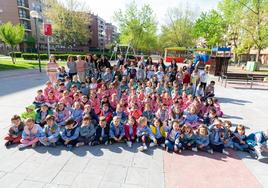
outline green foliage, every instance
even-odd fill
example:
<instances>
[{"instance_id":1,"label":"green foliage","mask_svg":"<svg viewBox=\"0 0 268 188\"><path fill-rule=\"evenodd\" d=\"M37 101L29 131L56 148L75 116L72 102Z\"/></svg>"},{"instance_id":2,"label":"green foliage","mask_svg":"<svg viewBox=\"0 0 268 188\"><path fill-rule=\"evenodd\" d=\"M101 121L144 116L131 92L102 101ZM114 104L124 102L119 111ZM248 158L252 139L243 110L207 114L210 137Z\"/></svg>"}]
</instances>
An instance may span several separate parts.
<instances>
[{"instance_id":1,"label":"green foliage","mask_svg":"<svg viewBox=\"0 0 268 188\"><path fill-rule=\"evenodd\" d=\"M114 17L116 21L119 25L120 34L119 39L120 43L127 44L131 44L134 48L144 50L155 49L157 45L157 37L156 33L157 29L157 23L155 19L155 16L152 9L149 5L143 5L141 9L139 10L134 0L129 4L128 4L124 12L120 10L116 12Z\"/></svg>"},{"instance_id":2,"label":"green foliage","mask_svg":"<svg viewBox=\"0 0 268 188\"><path fill-rule=\"evenodd\" d=\"M268 18L267 20L268 14L268 0L224 0L219 3L219 9L222 13L223 17L225 21L229 27L228 32L229 36L236 32L237 36L237 41L233 40L231 35L230 37L234 45L234 51L237 53L248 53L252 47L257 49L256 61L258 62L259 60L260 51L268 46Z\"/></svg>"},{"instance_id":3,"label":"green foliage","mask_svg":"<svg viewBox=\"0 0 268 188\"><path fill-rule=\"evenodd\" d=\"M83 5L76 0L65 0L64 4L56 0L46 0L45 5L44 14L48 19L53 21L53 39L58 43L66 47L73 47L87 44L90 38L90 33L89 28L90 22L90 18L86 10L83 10Z\"/></svg>"},{"instance_id":4,"label":"green foliage","mask_svg":"<svg viewBox=\"0 0 268 188\"><path fill-rule=\"evenodd\" d=\"M193 27L194 13L189 9L183 10L179 8L173 8L168 10L167 15L167 20L166 24L162 26L161 30L161 34L159 40L159 44L163 47L169 47L173 46L184 47L192 47L194 44L194 40L192 32Z\"/></svg>"},{"instance_id":5,"label":"green foliage","mask_svg":"<svg viewBox=\"0 0 268 188\"><path fill-rule=\"evenodd\" d=\"M20 52L12 52L14 53L10 52L9 55L9 56L13 57L12 56L17 58L21 58L22 53Z\"/></svg>"},{"instance_id":6,"label":"green foliage","mask_svg":"<svg viewBox=\"0 0 268 188\"><path fill-rule=\"evenodd\" d=\"M226 30L226 25L223 20L222 16L215 10L211 10L210 12L206 13L203 12L198 19L197 19L193 28L193 35L197 38L203 37L206 41L207 46L212 47L216 45L219 45L225 42L223 38L224 35Z\"/></svg>"},{"instance_id":7,"label":"green foliage","mask_svg":"<svg viewBox=\"0 0 268 188\"><path fill-rule=\"evenodd\" d=\"M12 60L13 64L15 64L15 60L13 55L14 49L15 47L23 41L24 37L25 31L23 26L18 24L19 25L13 25L10 22L0 25L0 40L8 46L10 46L12 50Z\"/></svg>"}]
</instances>

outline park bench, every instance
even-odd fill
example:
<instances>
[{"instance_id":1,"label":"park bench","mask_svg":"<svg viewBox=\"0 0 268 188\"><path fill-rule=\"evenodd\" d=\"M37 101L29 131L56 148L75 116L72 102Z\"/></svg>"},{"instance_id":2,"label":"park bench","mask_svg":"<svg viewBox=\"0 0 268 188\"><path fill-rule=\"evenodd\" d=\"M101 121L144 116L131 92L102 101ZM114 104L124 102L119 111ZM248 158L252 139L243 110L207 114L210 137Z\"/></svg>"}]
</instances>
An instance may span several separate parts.
<instances>
[{"instance_id":1,"label":"park bench","mask_svg":"<svg viewBox=\"0 0 268 188\"><path fill-rule=\"evenodd\" d=\"M226 74L222 74L219 78L219 81L221 78L221 86L225 80L224 86L226 87L228 82L241 82L246 84L246 85L250 83L250 88L253 88L253 84L259 82L257 83L262 83L264 82L264 78L268 76L267 75L261 74L256 74L238 73L224 73Z\"/></svg>"}]
</instances>

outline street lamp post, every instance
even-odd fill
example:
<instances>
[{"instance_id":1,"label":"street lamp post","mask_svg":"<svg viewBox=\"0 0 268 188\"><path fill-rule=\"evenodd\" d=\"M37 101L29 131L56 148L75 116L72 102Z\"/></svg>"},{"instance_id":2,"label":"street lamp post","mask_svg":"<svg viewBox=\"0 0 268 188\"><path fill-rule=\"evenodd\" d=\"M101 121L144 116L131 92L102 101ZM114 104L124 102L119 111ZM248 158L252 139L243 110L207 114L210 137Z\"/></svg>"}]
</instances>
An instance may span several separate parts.
<instances>
[{"instance_id":1,"label":"street lamp post","mask_svg":"<svg viewBox=\"0 0 268 188\"><path fill-rule=\"evenodd\" d=\"M103 38L103 55L104 57L105 44L105 40L106 34L104 30L103 30L102 34Z\"/></svg>"},{"instance_id":2,"label":"street lamp post","mask_svg":"<svg viewBox=\"0 0 268 188\"><path fill-rule=\"evenodd\" d=\"M35 28L36 40L37 48L38 58L39 66L39 70L40 74L42 72L41 67L40 54L39 39L37 29L37 20L39 17L39 15L37 11L33 10L30 12L30 16L33 18L34 18L35 24Z\"/></svg>"}]
</instances>

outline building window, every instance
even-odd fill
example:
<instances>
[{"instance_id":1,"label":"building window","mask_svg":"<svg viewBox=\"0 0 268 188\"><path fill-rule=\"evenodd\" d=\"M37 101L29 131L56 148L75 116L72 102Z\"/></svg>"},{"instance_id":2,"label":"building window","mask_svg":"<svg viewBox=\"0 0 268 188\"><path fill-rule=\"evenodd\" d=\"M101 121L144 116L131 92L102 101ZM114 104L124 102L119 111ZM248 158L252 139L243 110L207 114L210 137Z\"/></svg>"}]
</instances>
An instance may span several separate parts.
<instances>
[{"instance_id":1,"label":"building window","mask_svg":"<svg viewBox=\"0 0 268 188\"><path fill-rule=\"evenodd\" d=\"M29 15L25 9L20 9L19 7L19 17L22 18L28 18L29 20Z\"/></svg>"},{"instance_id":2,"label":"building window","mask_svg":"<svg viewBox=\"0 0 268 188\"><path fill-rule=\"evenodd\" d=\"M17 0L17 2L18 6L29 7L28 2L27 0Z\"/></svg>"},{"instance_id":3,"label":"building window","mask_svg":"<svg viewBox=\"0 0 268 188\"><path fill-rule=\"evenodd\" d=\"M24 27L26 29L31 30L31 26L29 21L25 20L20 20L20 22Z\"/></svg>"}]
</instances>

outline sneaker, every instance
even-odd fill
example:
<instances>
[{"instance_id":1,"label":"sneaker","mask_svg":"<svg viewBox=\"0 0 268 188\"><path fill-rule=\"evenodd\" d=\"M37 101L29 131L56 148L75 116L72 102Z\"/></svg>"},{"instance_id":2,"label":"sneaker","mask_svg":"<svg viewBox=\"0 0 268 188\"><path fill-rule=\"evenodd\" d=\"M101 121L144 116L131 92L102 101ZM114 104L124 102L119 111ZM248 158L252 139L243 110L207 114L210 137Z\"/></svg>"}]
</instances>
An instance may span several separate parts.
<instances>
[{"instance_id":1,"label":"sneaker","mask_svg":"<svg viewBox=\"0 0 268 188\"><path fill-rule=\"evenodd\" d=\"M106 140L105 145L108 145L110 143L107 141Z\"/></svg>"},{"instance_id":2,"label":"sneaker","mask_svg":"<svg viewBox=\"0 0 268 188\"><path fill-rule=\"evenodd\" d=\"M21 150L27 147L29 145L23 144L19 144L18 147L19 150Z\"/></svg>"},{"instance_id":3,"label":"sneaker","mask_svg":"<svg viewBox=\"0 0 268 188\"><path fill-rule=\"evenodd\" d=\"M80 142L76 144L76 147L79 147L84 145L84 143L82 142Z\"/></svg>"},{"instance_id":4,"label":"sneaker","mask_svg":"<svg viewBox=\"0 0 268 188\"><path fill-rule=\"evenodd\" d=\"M89 141L88 146L92 146L92 142L90 142Z\"/></svg>"},{"instance_id":5,"label":"sneaker","mask_svg":"<svg viewBox=\"0 0 268 188\"><path fill-rule=\"evenodd\" d=\"M154 147L156 144L152 142L149 144L149 147Z\"/></svg>"},{"instance_id":6,"label":"sneaker","mask_svg":"<svg viewBox=\"0 0 268 188\"><path fill-rule=\"evenodd\" d=\"M143 150L147 150L148 149L146 145L144 145L143 148Z\"/></svg>"},{"instance_id":7,"label":"sneaker","mask_svg":"<svg viewBox=\"0 0 268 188\"><path fill-rule=\"evenodd\" d=\"M266 159L263 155L259 155L257 158L258 161L262 161L262 160Z\"/></svg>"},{"instance_id":8,"label":"sneaker","mask_svg":"<svg viewBox=\"0 0 268 188\"><path fill-rule=\"evenodd\" d=\"M6 147L10 146L12 143L11 141L7 141L5 144Z\"/></svg>"},{"instance_id":9,"label":"sneaker","mask_svg":"<svg viewBox=\"0 0 268 188\"><path fill-rule=\"evenodd\" d=\"M159 145L163 148L165 148L165 144L163 144Z\"/></svg>"},{"instance_id":10,"label":"sneaker","mask_svg":"<svg viewBox=\"0 0 268 188\"><path fill-rule=\"evenodd\" d=\"M178 151L178 147L176 146L174 146L174 151L177 152Z\"/></svg>"},{"instance_id":11,"label":"sneaker","mask_svg":"<svg viewBox=\"0 0 268 188\"><path fill-rule=\"evenodd\" d=\"M224 155L229 155L229 152L223 149L222 152Z\"/></svg>"},{"instance_id":12,"label":"sneaker","mask_svg":"<svg viewBox=\"0 0 268 188\"><path fill-rule=\"evenodd\" d=\"M213 150L211 148L210 150L209 148L208 153L213 154Z\"/></svg>"},{"instance_id":13,"label":"sneaker","mask_svg":"<svg viewBox=\"0 0 268 188\"><path fill-rule=\"evenodd\" d=\"M36 147L36 143L33 143L32 146L32 148L35 148Z\"/></svg>"},{"instance_id":14,"label":"sneaker","mask_svg":"<svg viewBox=\"0 0 268 188\"><path fill-rule=\"evenodd\" d=\"M132 142L131 141L127 141L127 145L130 149L132 146Z\"/></svg>"},{"instance_id":15,"label":"sneaker","mask_svg":"<svg viewBox=\"0 0 268 188\"><path fill-rule=\"evenodd\" d=\"M140 146L139 148L138 146L138 150L142 152L143 150L144 152L144 146Z\"/></svg>"},{"instance_id":16,"label":"sneaker","mask_svg":"<svg viewBox=\"0 0 268 188\"><path fill-rule=\"evenodd\" d=\"M199 150L195 147L194 146L191 150L195 152L197 152Z\"/></svg>"}]
</instances>

